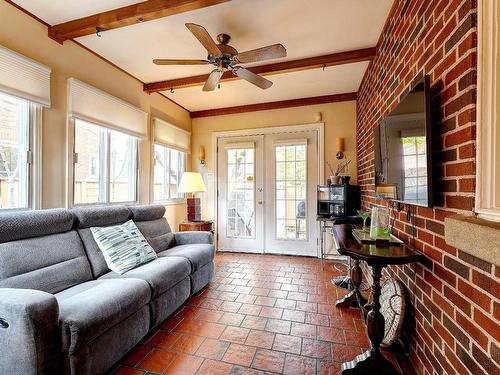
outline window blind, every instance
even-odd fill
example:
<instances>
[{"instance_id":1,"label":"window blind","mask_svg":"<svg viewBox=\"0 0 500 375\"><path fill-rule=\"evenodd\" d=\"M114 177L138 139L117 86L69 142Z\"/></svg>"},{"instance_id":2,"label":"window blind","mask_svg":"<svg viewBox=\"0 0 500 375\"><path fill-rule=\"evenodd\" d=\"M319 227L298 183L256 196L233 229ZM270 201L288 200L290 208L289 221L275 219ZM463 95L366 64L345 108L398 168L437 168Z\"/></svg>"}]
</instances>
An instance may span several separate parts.
<instances>
[{"instance_id":1,"label":"window blind","mask_svg":"<svg viewBox=\"0 0 500 375\"><path fill-rule=\"evenodd\" d=\"M46 66L13 51L0 45L0 90L8 94L39 104L43 106L50 107L51 102L50 95L50 79L51 69Z\"/></svg>"},{"instance_id":2,"label":"window blind","mask_svg":"<svg viewBox=\"0 0 500 375\"><path fill-rule=\"evenodd\" d=\"M191 143L191 133L187 131L176 126L170 124L158 118L154 118L154 139L156 143L181 151L188 153L190 153Z\"/></svg>"},{"instance_id":3,"label":"window blind","mask_svg":"<svg viewBox=\"0 0 500 375\"><path fill-rule=\"evenodd\" d=\"M75 118L113 129L140 138L146 138L148 125L148 113L124 101L94 87L86 84L74 78L68 79L68 113L70 117Z\"/></svg>"}]
</instances>

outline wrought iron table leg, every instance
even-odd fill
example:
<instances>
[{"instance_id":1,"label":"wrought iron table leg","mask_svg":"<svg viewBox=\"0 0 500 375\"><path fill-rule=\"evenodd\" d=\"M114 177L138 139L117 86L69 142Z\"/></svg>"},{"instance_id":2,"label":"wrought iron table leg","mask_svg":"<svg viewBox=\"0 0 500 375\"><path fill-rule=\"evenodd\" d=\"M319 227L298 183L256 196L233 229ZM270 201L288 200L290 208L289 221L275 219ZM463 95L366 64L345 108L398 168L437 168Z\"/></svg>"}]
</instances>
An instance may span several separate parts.
<instances>
[{"instance_id":1,"label":"wrought iron table leg","mask_svg":"<svg viewBox=\"0 0 500 375\"><path fill-rule=\"evenodd\" d=\"M347 274L344 276L340 276L334 277L332 278L332 282L335 286L346 289L351 289L351 280L350 276L351 264L351 258L349 258L348 269Z\"/></svg>"},{"instance_id":2,"label":"wrought iron table leg","mask_svg":"<svg viewBox=\"0 0 500 375\"><path fill-rule=\"evenodd\" d=\"M367 333L371 343L371 348L362 354L357 356L353 361L342 363L342 375L357 374L363 374L398 375L399 373L387 359L380 353L380 343L382 342L384 335L385 321L383 316L380 311L380 300L381 289L380 282L382 266L375 264L372 268L373 281L372 290L373 301L370 305L371 307L366 317Z\"/></svg>"},{"instance_id":3,"label":"wrought iron table leg","mask_svg":"<svg viewBox=\"0 0 500 375\"><path fill-rule=\"evenodd\" d=\"M352 288L351 292L342 298L336 301L336 307L358 307L362 306L366 303L366 299L362 296L359 290L361 283L362 277L362 273L361 269L359 265L360 260L354 260L351 269L351 278Z\"/></svg>"}]
</instances>

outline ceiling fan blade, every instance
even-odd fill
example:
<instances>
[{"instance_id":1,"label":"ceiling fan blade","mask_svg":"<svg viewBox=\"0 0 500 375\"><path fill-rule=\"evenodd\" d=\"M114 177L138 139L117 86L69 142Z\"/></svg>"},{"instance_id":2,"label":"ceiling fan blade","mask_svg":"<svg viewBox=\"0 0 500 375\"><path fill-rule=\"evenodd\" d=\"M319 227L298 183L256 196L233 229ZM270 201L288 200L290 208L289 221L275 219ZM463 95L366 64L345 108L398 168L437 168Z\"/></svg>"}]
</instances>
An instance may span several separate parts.
<instances>
[{"instance_id":1,"label":"ceiling fan blade","mask_svg":"<svg viewBox=\"0 0 500 375\"><path fill-rule=\"evenodd\" d=\"M218 69L216 69L212 71L203 87L203 91L214 91L217 86L223 73L223 71Z\"/></svg>"},{"instance_id":2,"label":"ceiling fan blade","mask_svg":"<svg viewBox=\"0 0 500 375\"><path fill-rule=\"evenodd\" d=\"M200 42L207 50L212 55L218 56L222 54L220 50L215 42L203 26L192 23L185 23L186 26Z\"/></svg>"},{"instance_id":3,"label":"ceiling fan blade","mask_svg":"<svg viewBox=\"0 0 500 375\"><path fill-rule=\"evenodd\" d=\"M153 63L157 65L201 65L210 64L210 62L206 60L200 60L180 59L155 59L154 58Z\"/></svg>"},{"instance_id":4,"label":"ceiling fan blade","mask_svg":"<svg viewBox=\"0 0 500 375\"><path fill-rule=\"evenodd\" d=\"M278 58L287 57L287 52L284 46L280 44L275 44L268 46L240 53L236 56L237 60L241 63L247 63Z\"/></svg>"},{"instance_id":5,"label":"ceiling fan blade","mask_svg":"<svg viewBox=\"0 0 500 375\"><path fill-rule=\"evenodd\" d=\"M274 83L266 79L261 76L254 73L242 67L237 66L232 69L233 74L261 88L261 89L265 89L270 88L273 84Z\"/></svg>"}]
</instances>

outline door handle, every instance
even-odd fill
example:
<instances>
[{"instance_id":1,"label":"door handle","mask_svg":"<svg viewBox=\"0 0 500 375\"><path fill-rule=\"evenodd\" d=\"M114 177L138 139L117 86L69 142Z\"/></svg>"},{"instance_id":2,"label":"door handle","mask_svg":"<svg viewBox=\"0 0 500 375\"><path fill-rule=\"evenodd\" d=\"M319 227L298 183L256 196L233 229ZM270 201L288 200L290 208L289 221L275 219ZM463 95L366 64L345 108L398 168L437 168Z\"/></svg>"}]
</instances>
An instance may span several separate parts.
<instances>
[{"instance_id":1,"label":"door handle","mask_svg":"<svg viewBox=\"0 0 500 375\"><path fill-rule=\"evenodd\" d=\"M263 203L263 202L264 201L260 200L256 202L260 205L264 204Z\"/></svg>"}]
</instances>

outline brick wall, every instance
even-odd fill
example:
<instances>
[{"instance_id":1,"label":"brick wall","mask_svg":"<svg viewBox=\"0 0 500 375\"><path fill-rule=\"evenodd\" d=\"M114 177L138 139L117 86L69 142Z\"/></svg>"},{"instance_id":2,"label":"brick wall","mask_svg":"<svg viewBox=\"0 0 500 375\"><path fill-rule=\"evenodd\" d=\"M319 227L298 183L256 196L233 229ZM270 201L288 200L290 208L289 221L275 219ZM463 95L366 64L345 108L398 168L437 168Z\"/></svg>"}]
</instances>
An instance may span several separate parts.
<instances>
[{"instance_id":1,"label":"brick wall","mask_svg":"<svg viewBox=\"0 0 500 375\"><path fill-rule=\"evenodd\" d=\"M393 109L412 82L426 74L430 75L433 108L435 209L413 207L416 239L414 245L429 257L429 264L419 264L392 268L393 273L406 285L411 305L409 311L412 316L405 328L405 333L409 338L411 358L419 374L492 374L500 372L499 326L500 312L500 268L447 245L444 239L444 218L456 212L471 211L474 203L477 40L477 9L475 0L396 0L380 41L377 56L368 69L359 90L357 131L358 181L362 188L362 201L365 208L373 204L384 204L374 199L373 128ZM396 213L395 230L397 235L407 242L413 239L413 227L406 219L406 213Z\"/></svg>"}]
</instances>

